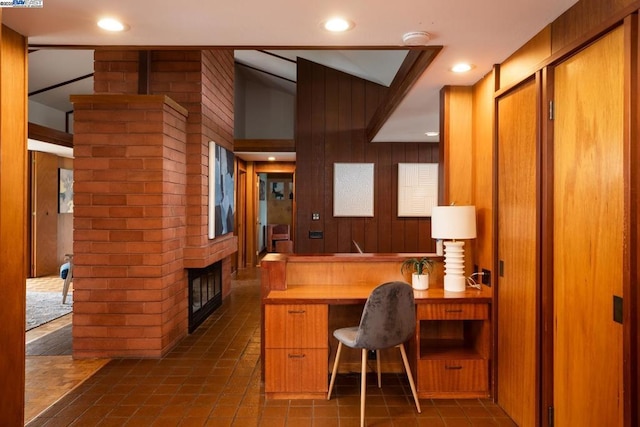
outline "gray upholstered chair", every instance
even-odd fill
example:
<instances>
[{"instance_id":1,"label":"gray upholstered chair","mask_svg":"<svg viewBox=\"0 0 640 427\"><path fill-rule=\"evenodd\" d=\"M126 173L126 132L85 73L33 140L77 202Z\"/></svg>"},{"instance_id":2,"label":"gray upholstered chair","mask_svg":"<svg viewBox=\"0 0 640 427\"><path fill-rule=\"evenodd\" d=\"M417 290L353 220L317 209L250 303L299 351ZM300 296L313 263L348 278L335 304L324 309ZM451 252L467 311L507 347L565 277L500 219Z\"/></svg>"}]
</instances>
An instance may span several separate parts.
<instances>
[{"instance_id":1,"label":"gray upholstered chair","mask_svg":"<svg viewBox=\"0 0 640 427\"><path fill-rule=\"evenodd\" d=\"M359 326L336 329L333 334L339 341L326 400L330 399L337 371L342 345L362 349L361 388L361 426L364 426L364 420L366 389L366 373L367 355L369 350L376 350L378 387L381 387L380 357L379 350L394 347L399 347L418 413L422 413L413 378L404 347L404 343L414 334L416 324L415 305L412 286L407 283L403 282L388 282L377 287L371 292L365 304Z\"/></svg>"}]
</instances>

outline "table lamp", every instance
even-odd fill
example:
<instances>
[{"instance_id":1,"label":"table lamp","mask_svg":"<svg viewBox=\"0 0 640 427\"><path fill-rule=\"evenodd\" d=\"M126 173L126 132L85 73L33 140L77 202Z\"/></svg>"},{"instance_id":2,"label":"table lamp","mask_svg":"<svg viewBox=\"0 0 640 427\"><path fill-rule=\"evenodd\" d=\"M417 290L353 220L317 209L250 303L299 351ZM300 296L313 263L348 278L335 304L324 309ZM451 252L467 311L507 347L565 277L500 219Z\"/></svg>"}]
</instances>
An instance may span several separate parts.
<instances>
[{"instance_id":1,"label":"table lamp","mask_svg":"<svg viewBox=\"0 0 640 427\"><path fill-rule=\"evenodd\" d=\"M431 220L432 238L444 240L444 254L445 258L444 265L445 269L444 282L444 290L452 292L461 292L465 291L466 283L464 260L464 242L457 239L471 239L476 238L476 227L475 206L460 206L453 205L449 206L437 206L432 208Z\"/></svg>"}]
</instances>

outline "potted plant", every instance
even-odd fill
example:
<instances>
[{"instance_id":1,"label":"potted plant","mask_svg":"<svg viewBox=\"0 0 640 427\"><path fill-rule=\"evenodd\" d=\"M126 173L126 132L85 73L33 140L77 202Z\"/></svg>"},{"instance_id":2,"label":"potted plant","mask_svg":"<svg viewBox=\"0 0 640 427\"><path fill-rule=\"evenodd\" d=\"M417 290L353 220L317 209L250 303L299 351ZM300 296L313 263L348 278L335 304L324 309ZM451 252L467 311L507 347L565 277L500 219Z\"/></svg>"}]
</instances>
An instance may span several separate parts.
<instances>
[{"instance_id":1,"label":"potted plant","mask_svg":"<svg viewBox=\"0 0 640 427\"><path fill-rule=\"evenodd\" d=\"M404 261L401 266L401 273L408 271L412 273L412 287L417 290L427 290L429 286L429 274L432 270L434 265L434 261L426 257L420 258L409 258Z\"/></svg>"}]
</instances>

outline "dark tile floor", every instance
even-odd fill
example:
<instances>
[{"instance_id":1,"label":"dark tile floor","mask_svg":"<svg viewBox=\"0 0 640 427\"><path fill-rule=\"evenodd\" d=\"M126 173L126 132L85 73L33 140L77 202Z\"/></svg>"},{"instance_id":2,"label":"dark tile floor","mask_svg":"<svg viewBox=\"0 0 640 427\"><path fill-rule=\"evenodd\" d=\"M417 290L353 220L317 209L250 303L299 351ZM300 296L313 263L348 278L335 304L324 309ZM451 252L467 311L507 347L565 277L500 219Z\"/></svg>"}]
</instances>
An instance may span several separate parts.
<instances>
[{"instance_id":1,"label":"dark tile floor","mask_svg":"<svg viewBox=\"0 0 640 427\"><path fill-rule=\"evenodd\" d=\"M359 426L359 379L357 375L340 375L336 381L335 392L331 400L265 400L260 369L260 325L259 284L256 269L242 270L233 282L231 294L214 314L164 358L159 360L139 359L114 360L27 425L31 427L44 426L270 426ZM383 377L383 389L378 389L372 376L367 393L366 423L371 426L516 426L503 411L488 399L442 400L421 399L422 413L417 414L405 376L388 374Z\"/></svg>"}]
</instances>

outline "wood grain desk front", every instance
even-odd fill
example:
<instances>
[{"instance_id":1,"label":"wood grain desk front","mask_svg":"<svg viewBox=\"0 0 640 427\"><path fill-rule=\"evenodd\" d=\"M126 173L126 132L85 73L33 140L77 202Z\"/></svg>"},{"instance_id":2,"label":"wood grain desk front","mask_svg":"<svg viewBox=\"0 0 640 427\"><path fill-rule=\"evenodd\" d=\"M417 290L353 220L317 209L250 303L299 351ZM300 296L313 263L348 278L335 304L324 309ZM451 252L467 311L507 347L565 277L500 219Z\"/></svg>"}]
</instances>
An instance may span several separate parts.
<instances>
[{"instance_id":1,"label":"wood grain desk front","mask_svg":"<svg viewBox=\"0 0 640 427\"><path fill-rule=\"evenodd\" d=\"M489 397L490 321L491 289L483 286L481 290L472 289L459 293L446 292L441 288L414 292L416 303L416 331L407 348L419 396L423 398L452 398ZM315 284L317 285L289 285L286 289L269 291L263 299L264 311L264 369L266 398L324 398L328 389L328 376L330 363L332 331L329 327L329 310L331 306L364 304L368 296L377 284L358 284L345 286Z\"/></svg>"}]
</instances>

